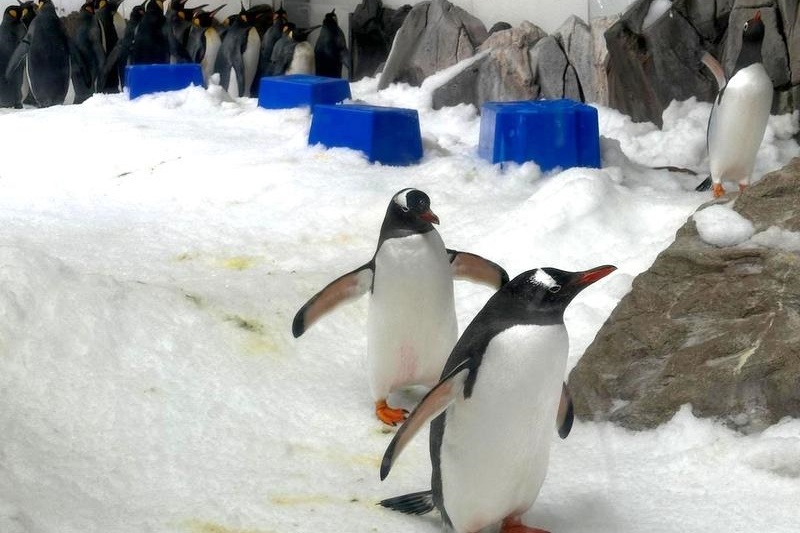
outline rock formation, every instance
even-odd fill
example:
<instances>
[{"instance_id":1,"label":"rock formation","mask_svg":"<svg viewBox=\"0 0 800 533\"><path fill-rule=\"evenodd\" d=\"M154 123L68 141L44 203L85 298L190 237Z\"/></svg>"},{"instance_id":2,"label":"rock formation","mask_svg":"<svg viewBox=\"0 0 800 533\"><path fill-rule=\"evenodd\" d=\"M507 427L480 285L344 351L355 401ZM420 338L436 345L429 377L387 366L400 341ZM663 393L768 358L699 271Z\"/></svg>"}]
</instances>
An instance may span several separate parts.
<instances>
[{"instance_id":1,"label":"rock formation","mask_svg":"<svg viewBox=\"0 0 800 533\"><path fill-rule=\"evenodd\" d=\"M584 419L610 420L632 429L651 428L670 419L681 405L689 403L696 416L717 418L744 432L760 430L786 416L800 417L800 210L800 158L796 158L785 168L769 174L738 197L732 209L754 224L756 235L738 246L716 247L702 240L692 218L678 232L674 243L658 256L652 267L634 280L631 292L623 298L568 377L578 416ZM796 246L777 248L773 234L786 236L789 231Z\"/></svg>"},{"instance_id":2,"label":"rock formation","mask_svg":"<svg viewBox=\"0 0 800 533\"><path fill-rule=\"evenodd\" d=\"M352 80L356 81L366 76L374 76L387 59L394 38L411 8L410 4L397 9L384 7L381 0L363 0L355 9L350 20L350 28L352 37L353 71Z\"/></svg>"}]
</instances>

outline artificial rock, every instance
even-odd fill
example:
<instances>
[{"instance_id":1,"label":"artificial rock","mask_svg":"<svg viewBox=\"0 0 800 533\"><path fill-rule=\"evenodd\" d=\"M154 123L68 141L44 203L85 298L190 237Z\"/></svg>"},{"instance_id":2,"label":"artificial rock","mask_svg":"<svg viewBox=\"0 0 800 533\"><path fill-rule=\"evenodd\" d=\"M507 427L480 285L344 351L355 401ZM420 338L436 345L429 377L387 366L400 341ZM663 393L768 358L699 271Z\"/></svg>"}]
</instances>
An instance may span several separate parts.
<instances>
[{"instance_id":1,"label":"artificial rock","mask_svg":"<svg viewBox=\"0 0 800 533\"><path fill-rule=\"evenodd\" d=\"M716 418L745 433L760 430L786 416L800 417L800 249L758 246L760 232L800 231L800 157L780 170L769 174L739 196L732 208L755 225L757 235L736 247L716 247L701 240L692 218L678 232L674 243L660 254L652 266L634 280L631 292L623 298L568 377L577 415L583 419L609 420L632 429L648 429L668 421L683 404L691 404L695 416Z\"/></svg>"}]
</instances>

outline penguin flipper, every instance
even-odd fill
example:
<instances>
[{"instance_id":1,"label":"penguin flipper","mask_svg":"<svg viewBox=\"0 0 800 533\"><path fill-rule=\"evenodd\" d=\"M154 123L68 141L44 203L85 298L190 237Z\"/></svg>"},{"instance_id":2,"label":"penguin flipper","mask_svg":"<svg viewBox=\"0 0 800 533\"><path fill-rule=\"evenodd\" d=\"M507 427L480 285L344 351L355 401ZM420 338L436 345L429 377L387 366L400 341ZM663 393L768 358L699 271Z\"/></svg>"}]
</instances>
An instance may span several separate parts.
<instances>
[{"instance_id":1,"label":"penguin flipper","mask_svg":"<svg viewBox=\"0 0 800 533\"><path fill-rule=\"evenodd\" d=\"M566 382L562 386L562 391L557 414L557 429L559 436L563 439L567 438L571 430L574 420L574 409L571 395L567 387Z\"/></svg>"},{"instance_id":2,"label":"penguin flipper","mask_svg":"<svg viewBox=\"0 0 800 533\"><path fill-rule=\"evenodd\" d=\"M380 473L381 481L387 477L395 460L420 428L424 427L427 423L447 409L452 402L463 392L465 383L470 371L469 360L465 360L444 378L432 389L427 393L395 435L387 448L381 463Z\"/></svg>"},{"instance_id":3,"label":"penguin flipper","mask_svg":"<svg viewBox=\"0 0 800 533\"><path fill-rule=\"evenodd\" d=\"M510 280L506 271L499 265L478 255L470 253L447 249L453 275L454 279L464 279L479 283L498 289Z\"/></svg>"},{"instance_id":4,"label":"penguin flipper","mask_svg":"<svg viewBox=\"0 0 800 533\"><path fill-rule=\"evenodd\" d=\"M695 188L695 191L701 192L706 191L710 189L712 184L712 180L711 176L709 176Z\"/></svg>"},{"instance_id":5,"label":"penguin flipper","mask_svg":"<svg viewBox=\"0 0 800 533\"><path fill-rule=\"evenodd\" d=\"M433 511L435 507L432 490L428 490L385 499L379 502L379 505L405 514L416 515L423 515Z\"/></svg>"},{"instance_id":6,"label":"penguin flipper","mask_svg":"<svg viewBox=\"0 0 800 533\"><path fill-rule=\"evenodd\" d=\"M30 47L30 42L27 37L22 39L17 46L9 59L4 74L6 78L11 80L16 70L22 66L28 54Z\"/></svg>"},{"instance_id":7,"label":"penguin flipper","mask_svg":"<svg viewBox=\"0 0 800 533\"><path fill-rule=\"evenodd\" d=\"M726 86L727 82L724 69L720 62L709 53L705 52L701 58L701 62L705 65L714 76L718 86L718 90L722 90Z\"/></svg>"},{"instance_id":8,"label":"penguin flipper","mask_svg":"<svg viewBox=\"0 0 800 533\"><path fill-rule=\"evenodd\" d=\"M295 338L300 336L321 317L337 307L341 304L363 295L371 289L374 272L372 263L368 263L338 278L329 284L311 298L307 303L302 306L295 316L292 325L292 331Z\"/></svg>"}]
</instances>

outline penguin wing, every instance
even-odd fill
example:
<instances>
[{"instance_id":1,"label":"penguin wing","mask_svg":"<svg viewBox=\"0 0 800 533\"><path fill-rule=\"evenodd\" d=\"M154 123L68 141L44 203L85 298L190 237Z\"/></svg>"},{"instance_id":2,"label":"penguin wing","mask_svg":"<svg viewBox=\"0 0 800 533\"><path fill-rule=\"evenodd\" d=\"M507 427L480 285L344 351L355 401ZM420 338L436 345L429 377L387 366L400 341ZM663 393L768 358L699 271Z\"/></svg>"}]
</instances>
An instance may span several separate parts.
<instances>
[{"instance_id":1,"label":"penguin wing","mask_svg":"<svg viewBox=\"0 0 800 533\"><path fill-rule=\"evenodd\" d=\"M372 286L374 271L373 263L370 262L336 279L312 297L307 303L302 306L295 316L292 325L292 331L295 338L300 336L321 317L341 304L365 294Z\"/></svg>"},{"instance_id":2,"label":"penguin wing","mask_svg":"<svg viewBox=\"0 0 800 533\"><path fill-rule=\"evenodd\" d=\"M30 41L27 35L21 40L15 49L8 61L4 74L6 78L10 80L13 76L16 70L21 67L27 56L30 48Z\"/></svg>"},{"instance_id":3,"label":"penguin wing","mask_svg":"<svg viewBox=\"0 0 800 533\"><path fill-rule=\"evenodd\" d=\"M434 388L430 390L413 411L397 432L387 448L381 463L380 473L381 481L387 477L395 460L415 434L430 421L447 409L459 395L463 394L465 383L470 372L469 360L465 360L437 384Z\"/></svg>"},{"instance_id":4,"label":"penguin wing","mask_svg":"<svg viewBox=\"0 0 800 533\"><path fill-rule=\"evenodd\" d=\"M454 279L464 279L483 284L498 289L510 280L506 271L497 264L480 256L470 253L447 249L453 275Z\"/></svg>"},{"instance_id":5,"label":"penguin wing","mask_svg":"<svg viewBox=\"0 0 800 533\"><path fill-rule=\"evenodd\" d=\"M565 382L562 386L562 392L558 409L556 423L559 436L564 439L569 435L574 421L574 409L571 395Z\"/></svg>"}]
</instances>

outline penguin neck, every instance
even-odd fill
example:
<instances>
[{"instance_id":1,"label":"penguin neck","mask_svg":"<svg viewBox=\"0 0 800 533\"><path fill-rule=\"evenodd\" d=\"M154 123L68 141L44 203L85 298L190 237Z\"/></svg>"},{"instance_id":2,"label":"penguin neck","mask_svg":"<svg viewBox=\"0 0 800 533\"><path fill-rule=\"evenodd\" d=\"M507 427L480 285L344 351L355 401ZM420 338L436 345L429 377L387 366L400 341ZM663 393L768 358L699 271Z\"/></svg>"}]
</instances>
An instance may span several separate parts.
<instances>
[{"instance_id":1,"label":"penguin neck","mask_svg":"<svg viewBox=\"0 0 800 533\"><path fill-rule=\"evenodd\" d=\"M745 68L757 63L762 63L763 59L761 49L761 42L750 42L744 41L734 68L734 74Z\"/></svg>"},{"instance_id":2,"label":"penguin neck","mask_svg":"<svg viewBox=\"0 0 800 533\"><path fill-rule=\"evenodd\" d=\"M434 230L434 226L429 222L424 221L409 213L400 211L392 206L388 209L380 230L381 237L379 244L391 238L399 238L417 234L424 234Z\"/></svg>"}]
</instances>

